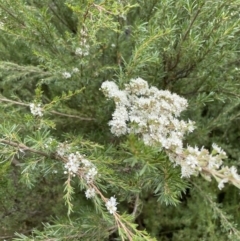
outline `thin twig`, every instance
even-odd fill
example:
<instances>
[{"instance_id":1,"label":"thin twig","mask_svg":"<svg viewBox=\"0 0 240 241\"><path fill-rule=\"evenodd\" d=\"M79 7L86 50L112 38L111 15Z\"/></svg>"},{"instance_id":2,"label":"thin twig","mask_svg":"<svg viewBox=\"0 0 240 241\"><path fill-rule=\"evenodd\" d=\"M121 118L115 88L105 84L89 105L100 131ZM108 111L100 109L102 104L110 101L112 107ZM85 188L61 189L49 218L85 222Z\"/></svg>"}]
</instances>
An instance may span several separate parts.
<instances>
[{"instance_id":1,"label":"thin twig","mask_svg":"<svg viewBox=\"0 0 240 241\"><path fill-rule=\"evenodd\" d=\"M138 212L139 202L139 194L137 194L136 197L134 205L134 210L133 208L132 216L136 218L137 210Z\"/></svg>"},{"instance_id":2,"label":"thin twig","mask_svg":"<svg viewBox=\"0 0 240 241\"><path fill-rule=\"evenodd\" d=\"M56 111L50 111L50 113L62 116L71 117L69 118L74 118L82 120L90 121L97 120L94 118L82 117L75 115L67 114ZM6 102L18 105L29 107L29 104L28 104L21 102L8 99L4 98L0 98L1 103L2 102Z\"/></svg>"},{"instance_id":3,"label":"thin twig","mask_svg":"<svg viewBox=\"0 0 240 241\"><path fill-rule=\"evenodd\" d=\"M92 120L97 120L94 118L80 117L75 115L67 114L55 111L51 111L49 112L57 115L64 116L68 117L75 118L83 120L91 121Z\"/></svg>"},{"instance_id":4,"label":"thin twig","mask_svg":"<svg viewBox=\"0 0 240 241\"><path fill-rule=\"evenodd\" d=\"M47 153L42 151L41 151L33 149L21 143L14 142L9 140L1 139L0 138L0 143L2 143L15 147L19 148L22 151L27 151L41 155L49 158L50 157L52 156Z\"/></svg>"}]
</instances>

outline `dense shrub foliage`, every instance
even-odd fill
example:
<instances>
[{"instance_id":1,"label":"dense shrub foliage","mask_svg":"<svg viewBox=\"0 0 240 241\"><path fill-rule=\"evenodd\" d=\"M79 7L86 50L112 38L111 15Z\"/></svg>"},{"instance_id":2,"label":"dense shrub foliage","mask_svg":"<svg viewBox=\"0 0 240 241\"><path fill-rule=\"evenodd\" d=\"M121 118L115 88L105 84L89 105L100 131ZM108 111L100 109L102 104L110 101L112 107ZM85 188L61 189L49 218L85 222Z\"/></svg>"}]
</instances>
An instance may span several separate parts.
<instances>
[{"instance_id":1,"label":"dense shrub foliage","mask_svg":"<svg viewBox=\"0 0 240 241\"><path fill-rule=\"evenodd\" d=\"M215 241L240 240L239 190L240 186L239 166L240 156L239 140L240 136L240 42L240 1L172 0L102 0L0 0L0 239L24 241L31 240L137 240L181 241L186 240L210 240Z\"/></svg>"}]
</instances>

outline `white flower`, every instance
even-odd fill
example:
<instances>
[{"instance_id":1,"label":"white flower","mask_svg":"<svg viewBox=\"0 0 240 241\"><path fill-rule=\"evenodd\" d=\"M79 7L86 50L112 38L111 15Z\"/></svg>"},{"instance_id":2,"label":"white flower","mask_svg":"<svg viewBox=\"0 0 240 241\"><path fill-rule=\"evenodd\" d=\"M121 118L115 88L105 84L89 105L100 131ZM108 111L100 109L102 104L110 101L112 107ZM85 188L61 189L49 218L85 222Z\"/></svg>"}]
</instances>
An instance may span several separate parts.
<instances>
[{"instance_id":1,"label":"white flower","mask_svg":"<svg viewBox=\"0 0 240 241\"><path fill-rule=\"evenodd\" d=\"M131 79L129 84L124 85L126 86L126 90L130 93L136 94L139 95L144 95L149 93L149 91L148 82L144 80L143 79L138 77L139 78L133 79Z\"/></svg>"},{"instance_id":2,"label":"white flower","mask_svg":"<svg viewBox=\"0 0 240 241\"><path fill-rule=\"evenodd\" d=\"M114 135L119 136L123 135L127 133L127 126L125 122L126 121L118 120L113 120L109 122L109 124L111 127L111 131Z\"/></svg>"},{"instance_id":3,"label":"white flower","mask_svg":"<svg viewBox=\"0 0 240 241\"><path fill-rule=\"evenodd\" d=\"M71 74L68 72L63 72L62 75L65 79L71 78Z\"/></svg>"},{"instance_id":4,"label":"white flower","mask_svg":"<svg viewBox=\"0 0 240 241\"><path fill-rule=\"evenodd\" d=\"M82 164L86 167L91 167L93 164L89 161L87 159L83 158L84 159L81 159Z\"/></svg>"},{"instance_id":5,"label":"white flower","mask_svg":"<svg viewBox=\"0 0 240 241\"><path fill-rule=\"evenodd\" d=\"M218 187L220 190L224 188L224 183L227 183L228 182L228 178L225 178L223 179L219 182Z\"/></svg>"},{"instance_id":6,"label":"white flower","mask_svg":"<svg viewBox=\"0 0 240 241\"><path fill-rule=\"evenodd\" d=\"M79 69L77 68L73 68L72 72L74 73L78 73L79 71Z\"/></svg>"},{"instance_id":7,"label":"white flower","mask_svg":"<svg viewBox=\"0 0 240 241\"><path fill-rule=\"evenodd\" d=\"M112 98L114 97L114 93L120 90L119 89L118 87L114 82L110 81L106 81L102 83L101 88L100 88L107 97Z\"/></svg>"},{"instance_id":8,"label":"white flower","mask_svg":"<svg viewBox=\"0 0 240 241\"><path fill-rule=\"evenodd\" d=\"M128 112L125 106L119 105L121 106L117 106L112 116L113 116L113 120L121 120L125 122L126 121L129 119Z\"/></svg>"},{"instance_id":9,"label":"white flower","mask_svg":"<svg viewBox=\"0 0 240 241\"><path fill-rule=\"evenodd\" d=\"M194 167L193 169L191 166L184 164L186 165L182 164L181 167L181 175L182 179L184 177L188 178L195 173Z\"/></svg>"},{"instance_id":10,"label":"white flower","mask_svg":"<svg viewBox=\"0 0 240 241\"><path fill-rule=\"evenodd\" d=\"M43 116L42 109L40 104L37 104L37 105L33 103L30 104L30 109L31 113L35 116L41 116L39 117Z\"/></svg>"},{"instance_id":11,"label":"white flower","mask_svg":"<svg viewBox=\"0 0 240 241\"><path fill-rule=\"evenodd\" d=\"M115 197L111 197L106 203L106 206L108 210L110 213L111 214L115 213L117 211L117 207L116 207L118 203L116 202L116 198Z\"/></svg>"},{"instance_id":12,"label":"white flower","mask_svg":"<svg viewBox=\"0 0 240 241\"><path fill-rule=\"evenodd\" d=\"M83 46L82 47L78 47L75 51L75 54L79 56L85 56L89 55L89 50L90 46L86 44L84 43L86 42L83 42Z\"/></svg>"},{"instance_id":13,"label":"white flower","mask_svg":"<svg viewBox=\"0 0 240 241\"><path fill-rule=\"evenodd\" d=\"M94 188L90 188L85 191L85 195L87 199L91 198L95 196L95 189Z\"/></svg>"},{"instance_id":14,"label":"white flower","mask_svg":"<svg viewBox=\"0 0 240 241\"><path fill-rule=\"evenodd\" d=\"M80 165L80 161L77 156L76 154L72 153L71 154L70 153L68 157L68 161L65 165L65 167L71 175L75 176L78 171Z\"/></svg>"},{"instance_id":15,"label":"white flower","mask_svg":"<svg viewBox=\"0 0 240 241\"><path fill-rule=\"evenodd\" d=\"M78 48L75 50L75 54L78 55L82 55L82 49L81 48Z\"/></svg>"},{"instance_id":16,"label":"white flower","mask_svg":"<svg viewBox=\"0 0 240 241\"><path fill-rule=\"evenodd\" d=\"M240 181L240 177L237 172L237 170L235 166L232 166L230 169L231 174L236 181Z\"/></svg>"},{"instance_id":17,"label":"white flower","mask_svg":"<svg viewBox=\"0 0 240 241\"><path fill-rule=\"evenodd\" d=\"M60 143L58 146L56 151L59 156L64 156L65 154L69 149L68 145L65 143Z\"/></svg>"},{"instance_id":18,"label":"white flower","mask_svg":"<svg viewBox=\"0 0 240 241\"><path fill-rule=\"evenodd\" d=\"M216 145L218 144L213 143L212 146L213 150L219 154L225 156L226 156L225 150L224 152L219 146Z\"/></svg>"},{"instance_id":19,"label":"white flower","mask_svg":"<svg viewBox=\"0 0 240 241\"><path fill-rule=\"evenodd\" d=\"M95 176L96 176L98 172L96 168L97 167L93 167L89 169L85 176L85 178L88 184L89 183L93 181Z\"/></svg>"}]
</instances>

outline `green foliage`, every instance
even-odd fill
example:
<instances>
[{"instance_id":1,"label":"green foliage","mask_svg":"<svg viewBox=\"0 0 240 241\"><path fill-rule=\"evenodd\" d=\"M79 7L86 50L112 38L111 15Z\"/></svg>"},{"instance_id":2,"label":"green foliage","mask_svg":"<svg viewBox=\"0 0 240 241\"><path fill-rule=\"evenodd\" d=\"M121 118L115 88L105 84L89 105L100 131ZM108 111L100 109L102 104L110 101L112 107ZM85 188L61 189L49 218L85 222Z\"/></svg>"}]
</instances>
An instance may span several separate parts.
<instances>
[{"instance_id":1,"label":"green foliage","mask_svg":"<svg viewBox=\"0 0 240 241\"><path fill-rule=\"evenodd\" d=\"M230 158L223 164L237 166L240 159L239 139L240 135L239 43L240 23L239 13L240 1L166 0L95 1L91 0L0 0L0 205L0 239L11 240L155 240L163 241L198 240L240 240L239 228L240 218L237 211L239 207L239 190L228 185L220 192L214 180L210 183L199 177L182 179L179 167L174 167L164 151L154 147L147 147L135 136L115 137L110 133L108 123L114 109L113 103L106 100L99 89L103 81L112 80L122 87L132 78L141 77L157 88L174 92L188 99L189 107L180 118L195 120L197 129L185 138L185 144L209 147L215 142L226 151ZM68 147L69 153L81 153L97 167L98 174L93 184L86 184L80 171L76 177L64 173L67 160L57 153L60 144ZM108 212L105 205L107 199L115 195L118 203L118 212L113 215ZM30 103L41 104L43 116L33 116L30 111ZM85 192L88 185L99 191L94 199L86 199Z\"/></svg>"}]
</instances>

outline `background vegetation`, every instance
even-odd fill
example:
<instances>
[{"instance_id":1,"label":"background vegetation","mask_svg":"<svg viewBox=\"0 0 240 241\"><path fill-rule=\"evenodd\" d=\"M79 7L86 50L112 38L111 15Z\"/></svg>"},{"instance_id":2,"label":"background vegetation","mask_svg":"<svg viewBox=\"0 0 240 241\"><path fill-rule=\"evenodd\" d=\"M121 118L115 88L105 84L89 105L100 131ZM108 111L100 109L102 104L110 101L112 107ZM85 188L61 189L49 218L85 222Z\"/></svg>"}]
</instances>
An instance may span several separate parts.
<instances>
[{"instance_id":1,"label":"background vegetation","mask_svg":"<svg viewBox=\"0 0 240 241\"><path fill-rule=\"evenodd\" d=\"M204 1L200 0L125 0L114 1L80 0L0 0L0 190L0 240L121 240L111 215L103 212L99 203L86 199L83 188L77 178L72 180L71 185L75 192L71 194L72 214L67 216L71 202L66 196L66 177L63 164L53 156L57 145L66 141L74 150L78 150L94 162L101 174L97 183L104 194L108 197L115 195L119 203L118 208L120 214L128 215L133 214L131 218L127 217L130 223L135 223L138 230L147 230L146 240L174 241L187 240L240 240L238 228L240 223L239 206L239 190L229 185L219 192L216 181L208 182L200 177L181 179L179 169L173 167L164 154L145 146L133 136L117 138L110 133L108 122L114 109L113 103L105 98L99 89L103 81L111 80L122 86L132 78L141 77L157 88L174 92L186 98L189 103L188 110L180 117L195 121L197 129L185 139L185 143L210 148L212 143L216 143L227 152L229 158L225 164L239 167L240 155L239 143L240 135L240 27L239 0ZM44 108L44 115L41 119L30 114L29 103L40 102ZM70 78L63 77L66 72L71 74ZM141 240L137 233L136 240ZM123 240L128 238L123 235Z\"/></svg>"}]
</instances>

